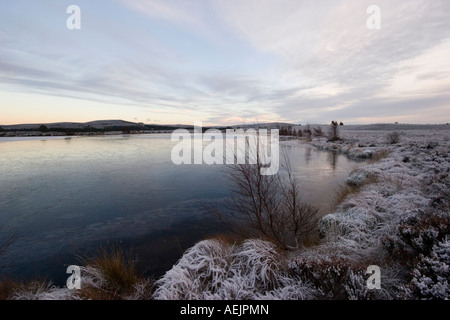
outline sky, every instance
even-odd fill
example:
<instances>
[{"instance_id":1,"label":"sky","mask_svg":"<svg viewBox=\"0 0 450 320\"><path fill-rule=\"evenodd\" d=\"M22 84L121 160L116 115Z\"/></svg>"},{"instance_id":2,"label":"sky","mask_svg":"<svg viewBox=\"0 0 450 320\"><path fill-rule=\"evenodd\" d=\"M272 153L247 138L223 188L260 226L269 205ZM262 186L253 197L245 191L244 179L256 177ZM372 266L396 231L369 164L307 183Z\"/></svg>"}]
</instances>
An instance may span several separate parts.
<instances>
[{"instance_id":1,"label":"sky","mask_svg":"<svg viewBox=\"0 0 450 320\"><path fill-rule=\"evenodd\" d=\"M450 123L450 0L240 0L69 0L5 0L0 2L0 124L70 122L83 122L106 119L119 119L150 124L190 124L201 121L206 125L222 125L276 121L296 123L329 123L334 120L350 124L389 123ZM66 9L72 4L80 8L80 29L69 29L66 22L72 20ZM369 29L367 23L373 13L366 10L371 4L380 7L380 29Z\"/></svg>"}]
</instances>

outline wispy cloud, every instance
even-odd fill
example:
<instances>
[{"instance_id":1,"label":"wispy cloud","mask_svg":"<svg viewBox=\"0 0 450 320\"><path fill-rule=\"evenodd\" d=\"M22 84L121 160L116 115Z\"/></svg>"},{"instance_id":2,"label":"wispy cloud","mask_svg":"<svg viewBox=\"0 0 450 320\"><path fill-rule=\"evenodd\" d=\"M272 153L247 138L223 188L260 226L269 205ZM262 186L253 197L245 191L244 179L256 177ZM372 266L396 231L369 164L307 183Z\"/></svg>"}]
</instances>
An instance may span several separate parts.
<instances>
[{"instance_id":1,"label":"wispy cloud","mask_svg":"<svg viewBox=\"0 0 450 320\"><path fill-rule=\"evenodd\" d=\"M236 120L278 120L310 122L327 122L331 119L360 122L370 119L406 119L413 122L424 121L420 115L431 110L440 116L427 115L427 121L450 121L444 112L450 87L450 18L450 2L446 0L377 1L382 13L382 30L369 30L366 26L366 8L373 2L368 0L312 1L286 0L220 0L216 1L150 0L118 0L114 2L80 0L83 28L77 33L65 29L65 4L43 1L38 4L20 0L0 5L0 91L33 92L42 96L56 96L123 105L123 115L129 111L131 120L138 114L138 118L164 121L184 122L194 118L218 124ZM6 102L0 104L0 108L5 108Z\"/></svg>"}]
</instances>

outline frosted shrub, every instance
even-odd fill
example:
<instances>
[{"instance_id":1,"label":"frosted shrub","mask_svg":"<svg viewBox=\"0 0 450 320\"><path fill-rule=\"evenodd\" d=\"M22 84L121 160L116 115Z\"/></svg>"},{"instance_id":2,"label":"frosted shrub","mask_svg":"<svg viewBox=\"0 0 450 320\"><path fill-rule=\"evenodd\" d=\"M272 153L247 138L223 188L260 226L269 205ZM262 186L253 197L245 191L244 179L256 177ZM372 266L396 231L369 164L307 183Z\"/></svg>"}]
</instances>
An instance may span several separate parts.
<instances>
[{"instance_id":1,"label":"frosted shrub","mask_svg":"<svg viewBox=\"0 0 450 320\"><path fill-rule=\"evenodd\" d=\"M450 242L446 240L434 246L431 253L428 257L421 255L416 267L413 271L413 278L411 282L414 291L419 298L426 299L450 299L450 289L449 285L450 273L449 269L450 263Z\"/></svg>"},{"instance_id":2,"label":"frosted shrub","mask_svg":"<svg viewBox=\"0 0 450 320\"><path fill-rule=\"evenodd\" d=\"M370 291L367 287L366 280L366 276L362 274L362 272L354 272L350 269L347 280L344 286L344 291L347 296L349 300L368 300L370 295Z\"/></svg>"},{"instance_id":3,"label":"frosted shrub","mask_svg":"<svg viewBox=\"0 0 450 320\"><path fill-rule=\"evenodd\" d=\"M301 277L312 281L313 286L317 289L321 296L328 298L336 298L343 297L343 291L342 293L343 285L345 284L349 265L348 261L344 259L332 257L320 257L316 259L309 257L301 257L294 262L291 266L295 272L297 274Z\"/></svg>"},{"instance_id":4,"label":"frosted shrub","mask_svg":"<svg viewBox=\"0 0 450 320\"><path fill-rule=\"evenodd\" d=\"M341 256L322 255L306 254L295 259L290 264L291 271L302 278L311 281L312 286L317 290L319 297L329 299L368 299L369 295L366 283L365 269L353 261Z\"/></svg>"},{"instance_id":5,"label":"frosted shrub","mask_svg":"<svg viewBox=\"0 0 450 320\"><path fill-rule=\"evenodd\" d=\"M400 135L397 131L393 131L386 136L386 140L388 144L396 144L400 142Z\"/></svg>"},{"instance_id":6,"label":"frosted shrub","mask_svg":"<svg viewBox=\"0 0 450 320\"><path fill-rule=\"evenodd\" d=\"M413 211L403 216L398 225L397 234L391 235L386 235L383 242L387 249L392 253L394 257L400 257L403 259L413 259L421 254L428 256L435 245L444 240L450 231L450 214L444 213L427 210L429 211Z\"/></svg>"}]
</instances>

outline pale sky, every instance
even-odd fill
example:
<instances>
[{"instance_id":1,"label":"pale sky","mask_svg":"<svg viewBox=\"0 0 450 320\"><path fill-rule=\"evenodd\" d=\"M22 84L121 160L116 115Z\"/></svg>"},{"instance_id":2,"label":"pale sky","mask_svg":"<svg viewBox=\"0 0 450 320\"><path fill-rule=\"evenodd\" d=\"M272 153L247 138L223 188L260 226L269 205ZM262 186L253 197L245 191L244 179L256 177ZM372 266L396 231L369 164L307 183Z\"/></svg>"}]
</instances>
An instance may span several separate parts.
<instances>
[{"instance_id":1,"label":"pale sky","mask_svg":"<svg viewBox=\"0 0 450 320\"><path fill-rule=\"evenodd\" d=\"M208 125L219 125L274 121L301 123L328 123L335 120L350 124L390 122L411 123L450 123L450 0L149 0L70 0L2 0L0 4L0 124L41 123L68 121L82 122L105 119L115 119L158 124L193 124L196 120ZM66 25L68 5L78 5L81 10L81 30L69 30ZM370 15L366 11L369 5L377 5L381 10L381 30L370 30L365 23Z\"/></svg>"}]
</instances>

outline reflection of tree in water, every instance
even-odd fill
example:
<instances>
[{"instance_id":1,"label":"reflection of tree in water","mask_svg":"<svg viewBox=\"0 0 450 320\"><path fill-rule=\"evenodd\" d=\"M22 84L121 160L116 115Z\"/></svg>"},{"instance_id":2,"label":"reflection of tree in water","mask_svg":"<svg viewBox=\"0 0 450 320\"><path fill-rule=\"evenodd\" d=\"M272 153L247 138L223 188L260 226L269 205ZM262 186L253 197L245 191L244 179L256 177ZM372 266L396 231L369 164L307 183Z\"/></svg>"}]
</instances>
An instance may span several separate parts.
<instances>
[{"instance_id":1,"label":"reflection of tree in water","mask_svg":"<svg viewBox=\"0 0 450 320\"><path fill-rule=\"evenodd\" d=\"M338 155L337 152L329 152L328 155L328 160L334 172L336 170L337 160Z\"/></svg>"},{"instance_id":2,"label":"reflection of tree in water","mask_svg":"<svg viewBox=\"0 0 450 320\"><path fill-rule=\"evenodd\" d=\"M306 164L310 164L309 163L311 159L311 148L306 148L305 156Z\"/></svg>"}]
</instances>

